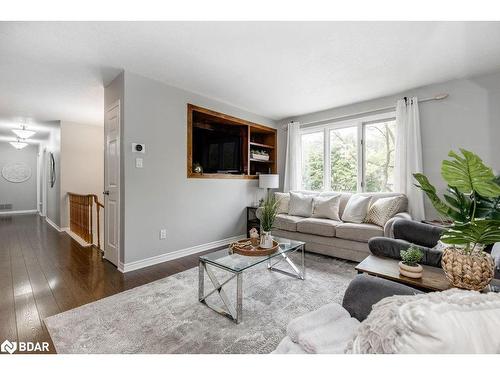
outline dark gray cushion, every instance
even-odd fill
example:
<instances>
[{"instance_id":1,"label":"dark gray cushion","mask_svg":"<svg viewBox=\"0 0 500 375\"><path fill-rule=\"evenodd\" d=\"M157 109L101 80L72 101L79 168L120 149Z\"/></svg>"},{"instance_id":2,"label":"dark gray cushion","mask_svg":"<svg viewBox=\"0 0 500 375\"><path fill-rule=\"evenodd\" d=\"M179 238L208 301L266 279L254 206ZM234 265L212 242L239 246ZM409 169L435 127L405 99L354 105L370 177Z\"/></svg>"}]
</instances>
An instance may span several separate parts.
<instances>
[{"instance_id":1,"label":"dark gray cushion","mask_svg":"<svg viewBox=\"0 0 500 375\"><path fill-rule=\"evenodd\" d=\"M362 322L371 313L372 306L384 298L395 295L409 295L420 294L423 292L405 285L381 278L362 274L355 277L349 285L344 295L342 305L350 314L353 317Z\"/></svg>"},{"instance_id":2,"label":"dark gray cushion","mask_svg":"<svg viewBox=\"0 0 500 375\"><path fill-rule=\"evenodd\" d=\"M444 229L439 227L410 220L401 219L396 221L393 226L394 238L404 240L414 244L423 246L429 248L436 246Z\"/></svg>"},{"instance_id":3,"label":"dark gray cushion","mask_svg":"<svg viewBox=\"0 0 500 375\"><path fill-rule=\"evenodd\" d=\"M400 254L401 250L405 250L413 244L404 240L384 237L374 237L369 240L368 244L370 252L374 255L378 256L389 257L395 259L401 259ZM426 265L441 267L442 251L414 244L412 245L418 248L423 252L423 260L419 263Z\"/></svg>"}]
</instances>

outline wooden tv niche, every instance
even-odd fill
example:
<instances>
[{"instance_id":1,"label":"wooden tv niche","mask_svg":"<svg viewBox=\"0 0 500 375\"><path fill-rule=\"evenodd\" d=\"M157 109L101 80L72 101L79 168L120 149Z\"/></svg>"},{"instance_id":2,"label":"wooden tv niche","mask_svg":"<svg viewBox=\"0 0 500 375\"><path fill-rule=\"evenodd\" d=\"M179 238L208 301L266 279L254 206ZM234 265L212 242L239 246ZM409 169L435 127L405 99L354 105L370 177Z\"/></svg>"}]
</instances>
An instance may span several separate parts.
<instances>
[{"instance_id":1,"label":"wooden tv niche","mask_svg":"<svg viewBox=\"0 0 500 375\"><path fill-rule=\"evenodd\" d=\"M188 103L187 108L187 178L236 179L257 179L259 174L275 174L277 170L277 130L269 127L193 105ZM203 173L198 173L194 171L195 162L203 167ZM262 160L266 155L254 155L259 154L269 154L269 160Z\"/></svg>"}]
</instances>

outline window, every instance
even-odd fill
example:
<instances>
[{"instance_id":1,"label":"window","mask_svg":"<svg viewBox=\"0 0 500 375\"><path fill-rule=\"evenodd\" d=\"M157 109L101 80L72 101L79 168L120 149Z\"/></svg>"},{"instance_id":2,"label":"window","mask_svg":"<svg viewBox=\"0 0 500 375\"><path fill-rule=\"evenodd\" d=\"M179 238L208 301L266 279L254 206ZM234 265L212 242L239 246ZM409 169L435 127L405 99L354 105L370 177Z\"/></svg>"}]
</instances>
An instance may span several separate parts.
<instances>
[{"instance_id":1,"label":"window","mask_svg":"<svg viewBox=\"0 0 500 375\"><path fill-rule=\"evenodd\" d=\"M301 135L301 142L302 158L301 163L302 169L301 173L302 187L306 190L323 190L324 186L324 136L323 132L305 133Z\"/></svg>"},{"instance_id":2,"label":"window","mask_svg":"<svg viewBox=\"0 0 500 375\"><path fill-rule=\"evenodd\" d=\"M385 191L393 191L394 183L394 164L395 142L395 120L380 122L365 125L364 130L364 150L365 156L364 164L365 182L364 191L372 192Z\"/></svg>"},{"instance_id":3,"label":"window","mask_svg":"<svg viewBox=\"0 0 500 375\"><path fill-rule=\"evenodd\" d=\"M348 127L346 128L330 130L330 174L331 178L330 189L336 191L357 191L358 158L357 152L358 144L357 127Z\"/></svg>"},{"instance_id":4,"label":"window","mask_svg":"<svg viewBox=\"0 0 500 375\"><path fill-rule=\"evenodd\" d=\"M303 130L301 136L301 154L302 190L327 190L353 192L374 192L393 191L394 185L395 120L392 113L347 121Z\"/></svg>"}]
</instances>

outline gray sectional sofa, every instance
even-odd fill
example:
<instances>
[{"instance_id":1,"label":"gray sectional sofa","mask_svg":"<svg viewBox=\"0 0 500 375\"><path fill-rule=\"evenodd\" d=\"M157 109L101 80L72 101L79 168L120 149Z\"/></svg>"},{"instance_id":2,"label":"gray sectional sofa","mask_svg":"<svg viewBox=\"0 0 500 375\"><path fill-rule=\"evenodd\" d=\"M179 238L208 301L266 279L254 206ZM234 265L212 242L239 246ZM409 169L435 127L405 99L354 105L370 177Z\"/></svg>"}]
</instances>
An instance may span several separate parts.
<instances>
[{"instance_id":1,"label":"gray sectional sofa","mask_svg":"<svg viewBox=\"0 0 500 375\"><path fill-rule=\"evenodd\" d=\"M308 251L359 262L369 255L368 242L370 238L380 236L392 237L392 225L397 218L412 219L406 211L407 201L403 210L392 217L383 227L372 224L364 223L358 224L319 218L293 216L286 213L281 213L277 215L271 235L302 241L306 242L305 249ZM341 194L339 213L341 218L351 193L325 192L326 193L306 192L300 191L304 194L320 195L325 196L337 194ZM366 196L371 196L371 204L380 198L402 195L398 193L360 193Z\"/></svg>"}]
</instances>

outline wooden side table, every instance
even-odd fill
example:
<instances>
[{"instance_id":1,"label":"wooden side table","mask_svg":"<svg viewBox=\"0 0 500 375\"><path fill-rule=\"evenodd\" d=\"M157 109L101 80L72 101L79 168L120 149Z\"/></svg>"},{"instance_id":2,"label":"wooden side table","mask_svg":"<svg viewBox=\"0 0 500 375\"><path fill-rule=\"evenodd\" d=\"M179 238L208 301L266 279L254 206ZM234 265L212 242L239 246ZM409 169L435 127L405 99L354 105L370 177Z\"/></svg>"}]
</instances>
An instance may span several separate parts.
<instances>
[{"instance_id":1,"label":"wooden side table","mask_svg":"<svg viewBox=\"0 0 500 375\"><path fill-rule=\"evenodd\" d=\"M246 207L247 217L247 230L246 234L248 237L249 233L249 232L252 228L256 228L260 235L260 220L256 217L256 212L259 207L252 206L248 206Z\"/></svg>"},{"instance_id":2,"label":"wooden side table","mask_svg":"<svg viewBox=\"0 0 500 375\"><path fill-rule=\"evenodd\" d=\"M390 280L404 284L426 292L441 291L453 288L448 280L442 268L423 265L423 277L419 279L413 279L400 275L399 270L399 261L395 259L384 257L379 257L371 254L355 267L358 273L365 273L374 276ZM500 280L493 279L490 284L485 288L484 292L497 292L500 285Z\"/></svg>"},{"instance_id":3,"label":"wooden side table","mask_svg":"<svg viewBox=\"0 0 500 375\"><path fill-rule=\"evenodd\" d=\"M431 225L443 228L451 227L450 226L454 223L450 221L432 220L422 220L421 222L425 224Z\"/></svg>"}]
</instances>

